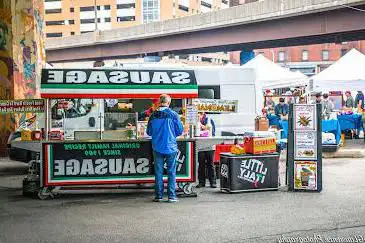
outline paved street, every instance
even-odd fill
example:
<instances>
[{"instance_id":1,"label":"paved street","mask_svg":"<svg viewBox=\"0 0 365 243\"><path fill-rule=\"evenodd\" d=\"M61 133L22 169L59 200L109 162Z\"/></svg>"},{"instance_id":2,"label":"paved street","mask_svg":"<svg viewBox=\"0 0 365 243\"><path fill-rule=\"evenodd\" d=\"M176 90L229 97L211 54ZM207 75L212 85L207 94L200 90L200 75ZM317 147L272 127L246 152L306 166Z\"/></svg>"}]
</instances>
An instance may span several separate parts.
<instances>
[{"instance_id":1,"label":"paved street","mask_svg":"<svg viewBox=\"0 0 365 243\"><path fill-rule=\"evenodd\" d=\"M321 194L311 193L294 193L283 191L237 194L223 194L213 189L200 189L199 198L182 198L178 204L158 203L151 202L152 195L151 191L129 191L117 194L87 195L70 195L51 200L42 201L21 196L21 181L26 167L22 164L1 159L0 167L0 242L194 242L277 242L290 236L313 237L315 233L323 237L343 237L361 235L365 237L365 159L336 159L324 161L324 190Z\"/></svg>"}]
</instances>

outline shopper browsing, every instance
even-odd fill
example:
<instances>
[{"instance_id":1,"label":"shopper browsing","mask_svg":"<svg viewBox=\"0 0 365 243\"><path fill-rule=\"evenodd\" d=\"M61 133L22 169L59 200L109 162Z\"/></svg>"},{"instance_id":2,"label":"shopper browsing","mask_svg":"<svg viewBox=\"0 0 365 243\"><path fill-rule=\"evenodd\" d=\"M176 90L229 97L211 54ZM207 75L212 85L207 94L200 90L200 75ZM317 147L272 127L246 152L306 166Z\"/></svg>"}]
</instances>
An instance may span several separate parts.
<instances>
[{"instance_id":1,"label":"shopper browsing","mask_svg":"<svg viewBox=\"0 0 365 243\"><path fill-rule=\"evenodd\" d=\"M326 118L328 119L330 116L330 115L333 111L335 107L333 102L329 99L329 95L326 93L324 94L323 95L323 99L321 103L322 103L322 113L325 117Z\"/></svg>"},{"instance_id":2,"label":"shopper browsing","mask_svg":"<svg viewBox=\"0 0 365 243\"><path fill-rule=\"evenodd\" d=\"M149 119L147 129L147 134L152 137L152 144L154 160L155 180L155 197L154 201L159 202L163 202L164 188L163 177L164 163L167 163L168 184L167 188L168 198L168 202L177 202L176 191L176 158L178 150L176 138L184 132L183 125L178 114L170 109L171 97L165 94L161 94L159 101L159 108L152 113Z\"/></svg>"},{"instance_id":3,"label":"shopper browsing","mask_svg":"<svg viewBox=\"0 0 365 243\"><path fill-rule=\"evenodd\" d=\"M280 117L281 120L286 120L288 119L289 109L289 105L285 103L285 99L281 97L279 100L279 105L278 103L275 107L275 115L279 117Z\"/></svg>"},{"instance_id":4,"label":"shopper browsing","mask_svg":"<svg viewBox=\"0 0 365 243\"><path fill-rule=\"evenodd\" d=\"M363 110L364 108L364 95L362 91L358 91L358 92L355 98L355 104L356 108Z\"/></svg>"},{"instance_id":5,"label":"shopper browsing","mask_svg":"<svg viewBox=\"0 0 365 243\"><path fill-rule=\"evenodd\" d=\"M347 96L345 103L345 107L349 108L353 108L355 105L355 101L353 97L352 96L350 91L346 91L345 94L346 98Z\"/></svg>"},{"instance_id":6,"label":"shopper browsing","mask_svg":"<svg viewBox=\"0 0 365 243\"><path fill-rule=\"evenodd\" d=\"M198 175L199 183L198 187L205 187L206 179L206 172L207 172L209 183L210 181L210 187L212 188L216 188L216 178L214 170L214 164L213 166L214 160L215 146L207 146L207 147L200 149L199 153L198 154L199 165L198 170ZM206 115L206 113L199 113L200 122L201 130L206 131L204 130L209 131L210 135L215 136L215 124L213 120Z\"/></svg>"}]
</instances>

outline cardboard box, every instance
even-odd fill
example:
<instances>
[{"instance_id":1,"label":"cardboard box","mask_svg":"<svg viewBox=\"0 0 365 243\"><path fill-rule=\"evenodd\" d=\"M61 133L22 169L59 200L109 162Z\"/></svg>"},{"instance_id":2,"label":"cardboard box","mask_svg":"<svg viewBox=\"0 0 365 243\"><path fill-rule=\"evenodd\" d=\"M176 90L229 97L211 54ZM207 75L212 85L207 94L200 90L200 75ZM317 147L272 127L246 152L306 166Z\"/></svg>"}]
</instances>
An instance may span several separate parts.
<instances>
[{"instance_id":1,"label":"cardboard box","mask_svg":"<svg viewBox=\"0 0 365 243\"><path fill-rule=\"evenodd\" d=\"M276 152L276 139L274 138L265 138L253 137L249 137L251 138L246 138L245 143L245 149L246 153L255 154L261 154L272 153Z\"/></svg>"},{"instance_id":2,"label":"cardboard box","mask_svg":"<svg viewBox=\"0 0 365 243\"><path fill-rule=\"evenodd\" d=\"M269 129L269 120L267 118L263 117L260 117L255 119L255 131L268 131Z\"/></svg>"}]
</instances>

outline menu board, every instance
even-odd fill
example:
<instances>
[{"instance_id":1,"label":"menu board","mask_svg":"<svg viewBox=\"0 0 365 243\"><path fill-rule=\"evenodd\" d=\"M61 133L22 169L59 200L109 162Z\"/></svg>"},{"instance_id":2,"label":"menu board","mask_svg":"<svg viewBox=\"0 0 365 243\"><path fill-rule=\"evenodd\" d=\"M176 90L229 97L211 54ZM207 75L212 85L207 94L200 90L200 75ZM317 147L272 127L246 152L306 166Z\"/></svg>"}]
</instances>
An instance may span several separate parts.
<instances>
[{"instance_id":1,"label":"menu board","mask_svg":"<svg viewBox=\"0 0 365 243\"><path fill-rule=\"evenodd\" d=\"M295 175L294 182L294 188L296 189L317 190L317 163L312 161L297 161L295 162L294 171Z\"/></svg>"},{"instance_id":2,"label":"menu board","mask_svg":"<svg viewBox=\"0 0 365 243\"><path fill-rule=\"evenodd\" d=\"M314 105L305 105L297 104L295 105L294 106L294 130L316 130L316 106Z\"/></svg>"},{"instance_id":3,"label":"menu board","mask_svg":"<svg viewBox=\"0 0 365 243\"><path fill-rule=\"evenodd\" d=\"M186 123L191 124L189 125L194 125L198 123L198 112L195 105L190 105L190 104L186 106Z\"/></svg>"},{"instance_id":4,"label":"menu board","mask_svg":"<svg viewBox=\"0 0 365 243\"><path fill-rule=\"evenodd\" d=\"M317 135L316 131L297 131L294 136L294 159L297 160L316 160L317 158Z\"/></svg>"}]
</instances>

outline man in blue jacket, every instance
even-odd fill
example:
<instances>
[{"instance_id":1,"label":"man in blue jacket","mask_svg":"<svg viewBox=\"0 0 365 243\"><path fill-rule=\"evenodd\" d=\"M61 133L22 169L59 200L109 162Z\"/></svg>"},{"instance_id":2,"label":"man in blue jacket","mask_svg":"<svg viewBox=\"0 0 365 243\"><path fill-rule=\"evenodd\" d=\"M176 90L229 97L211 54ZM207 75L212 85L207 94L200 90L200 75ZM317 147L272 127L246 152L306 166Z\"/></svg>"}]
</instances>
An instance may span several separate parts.
<instances>
[{"instance_id":1,"label":"man in blue jacket","mask_svg":"<svg viewBox=\"0 0 365 243\"><path fill-rule=\"evenodd\" d=\"M170 95L162 94L159 100L160 107L152 113L149 119L147 129L147 134L152 137L152 144L154 159L155 181L155 197L154 201L159 202L163 201L164 188L163 179L163 175L164 163L167 162L168 185L167 189L168 195L168 202L177 202L175 188L176 190L176 158L178 150L176 138L182 134L184 129L181 121L177 113L171 110L169 107L171 100Z\"/></svg>"}]
</instances>

